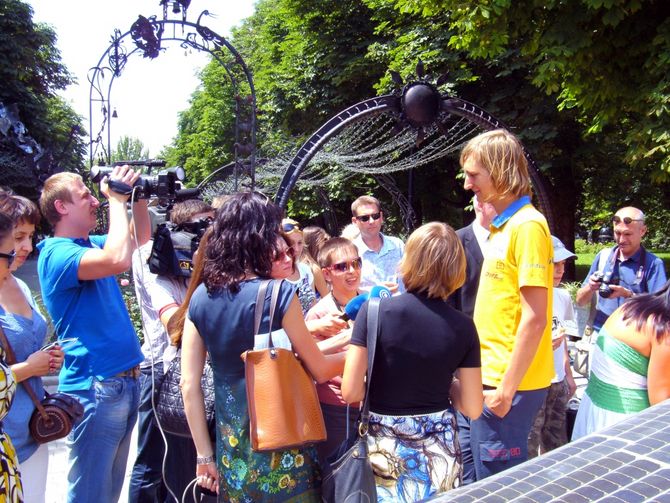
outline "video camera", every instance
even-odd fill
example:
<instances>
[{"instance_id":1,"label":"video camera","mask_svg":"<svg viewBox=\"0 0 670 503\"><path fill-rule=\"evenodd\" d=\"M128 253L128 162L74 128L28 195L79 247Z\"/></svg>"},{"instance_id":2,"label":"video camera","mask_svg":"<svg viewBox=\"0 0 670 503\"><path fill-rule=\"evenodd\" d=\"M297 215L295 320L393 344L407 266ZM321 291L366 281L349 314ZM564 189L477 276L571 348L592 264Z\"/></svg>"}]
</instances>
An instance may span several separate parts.
<instances>
[{"instance_id":1,"label":"video camera","mask_svg":"<svg viewBox=\"0 0 670 503\"><path fill-rule=\"evenodd\" d=\"M148 199L153 196L175 200L180 198L181 183L185 178L185 171L181 166L162 169L156 175L144 174L138 178L133 187L136 188L136 199ZM137 166L145 166L150 169L153 167L165 167L165 161L161 160L142 160L138 161L119 161L114 163L114 166L124 165ZM90 171L90 177L93 182L98 183L111 174L113 167L105 166L93 166ZM123 193L123 187L119 188L113 185L116 182L110 182L110 189ZM194 197L190 193L187 197ZM116 184L122 186L125 184Z\"/></svg>"},{"instance_id":2,"label":"video camera","mask_svg":"<svg viewBox=\"0 0 670 503\"><path fill-rule=\"evenodd\" d=\"M199 245L201 239L211 222L211 219L201 219L195 222L187 222L177 226L169 222L159 224L153 236L153 245L148 261L149 268L152 273L163 276L190 278L193 268L193 256Z\"/></svg>"}]
</instances>

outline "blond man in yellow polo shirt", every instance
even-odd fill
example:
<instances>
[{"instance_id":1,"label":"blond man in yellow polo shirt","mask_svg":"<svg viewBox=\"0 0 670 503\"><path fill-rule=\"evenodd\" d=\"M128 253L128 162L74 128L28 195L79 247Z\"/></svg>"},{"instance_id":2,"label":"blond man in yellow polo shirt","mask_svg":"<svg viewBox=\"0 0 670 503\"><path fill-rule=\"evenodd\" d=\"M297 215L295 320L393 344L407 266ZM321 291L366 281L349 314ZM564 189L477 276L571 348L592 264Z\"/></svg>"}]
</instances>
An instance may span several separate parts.
<instances>
[{"instance_id":1,"label":"blond man in yellow polo shirt","mask_svg":"<svg viewBox=\"0 0 670 503\"><path fill-rule=\"evenodd\" d=\"M460 161L465 177L464 189L473 191L479 200L492 204L499 215L492 222L475 305L474 320L480 337L485 405L482 417L470 423L470 443L477 481L527 460L527 440L535 414L543 402L554 373L551 340L551 298L553 275L553 251L551 237L546 220L530 203L531 188L527 162L520 142L506 130L494 130L473 138L462 151Z\"/></svg>"}]
</instances>

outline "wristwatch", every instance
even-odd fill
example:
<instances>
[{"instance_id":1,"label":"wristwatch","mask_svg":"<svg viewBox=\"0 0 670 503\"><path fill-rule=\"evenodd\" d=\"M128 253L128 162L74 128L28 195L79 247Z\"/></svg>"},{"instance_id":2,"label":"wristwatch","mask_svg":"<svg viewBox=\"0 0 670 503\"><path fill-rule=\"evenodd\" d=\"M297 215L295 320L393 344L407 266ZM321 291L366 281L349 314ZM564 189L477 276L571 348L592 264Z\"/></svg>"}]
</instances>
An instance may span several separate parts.
<instances>
[{"instance_id":1,"label":"wristwatch","mask_svg":"<svg viewBox=\"0 0 670 503\"><path fill-rule=\"evenodd\" d=\"M199 465L206 465L214 462L214 455L209 455L211 456L200 457L196 457L196 464Z\"/></svg>"}]
</instances>

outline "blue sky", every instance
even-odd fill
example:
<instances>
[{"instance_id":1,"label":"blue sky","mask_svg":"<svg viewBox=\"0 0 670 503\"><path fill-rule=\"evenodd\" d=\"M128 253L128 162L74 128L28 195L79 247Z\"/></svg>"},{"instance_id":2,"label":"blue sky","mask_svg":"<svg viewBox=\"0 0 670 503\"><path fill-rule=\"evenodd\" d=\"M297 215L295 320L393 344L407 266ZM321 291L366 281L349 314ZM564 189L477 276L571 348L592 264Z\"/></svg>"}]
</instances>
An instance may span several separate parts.
<instances>
[{"instance_id":1,"label":"blue sky","mask_svg":"<svg viewBox=\"0 0 670 503\"><path fill-rule=\"evenodd\" d=\"M173 44L157 58L152 60L135 55L129 60L120 78L115 81L112 90L111 103L117 109L118 118L112 120L112 149L120 136L126 135L138 138L149 148L151 156L156 157L160 151L176 135L177 113L187 108L190 95L198 87L197 72L208 62L207 55L194 50L190 54ZM161 20L162 11L158 0L27 0L34 10L34 21L47 23L55 29L63 62L79 82L61 93L83 118L87 129L89 122L89 97L90 85L87 78L90 68L95 66L109 46L115 27L126 33L140 14L146 17L155 15ZM222 36L229 36L231 28L253 13L253 0L193 0L188 11L188 20L194 23L202 10L208 10L217 17L204 17L202 23ZM127 37L126 45L131 51L132 39Z\"/></svg>"}]
</instances>

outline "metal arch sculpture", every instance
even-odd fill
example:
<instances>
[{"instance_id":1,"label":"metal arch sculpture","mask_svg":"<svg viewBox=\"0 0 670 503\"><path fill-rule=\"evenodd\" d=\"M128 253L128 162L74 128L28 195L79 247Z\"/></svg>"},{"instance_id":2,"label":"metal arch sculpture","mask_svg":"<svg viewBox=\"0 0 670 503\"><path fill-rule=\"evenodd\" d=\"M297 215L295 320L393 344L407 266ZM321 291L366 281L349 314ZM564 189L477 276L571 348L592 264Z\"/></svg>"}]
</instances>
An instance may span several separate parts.
<instances>
[{"instance_id":1,"label":"metal arch sculpture","mask_svg":"<svg viewBox=\"0 0 670 503\"><path fill-rule=\"evenodd\" d=\"M160 0L163 13L162 19L152 16L148 18L140 15L128 31L122 34L120 30L115 30L108 48L101 57L97 65L89 70L89 161L92 166L97 156L109 163L111 150L111 125L108 119L112 109L111 92L115 79L120 76L131 55L138 54L151 59L160 56L164 42L177 42L182 49L194 49L211 54L225 70L234 91L236 112L233 175L236 190L240 177L245 175L250 178L249 185L253 188L255 184L256 146L256 96L251 72L240 54L229 41L201 23L202 18L211 15L207 9L201 12L195 23L187 21L187 10L191 0ZM124 45L124 40L131 36L135 46L129 52ZM109 83L105 85L105 73L111 73ZM232 56L232 60L223 60L226 51ZM182 14L179 19L169 19L170 15ZM102 136L106 130L106 145ZM94 103L99 103L99 109L94 107Z\"/></svg>"},{"instance_id":2,"label":"metal arch sculpture","mask_svg":"<svg viewBox=\"0 0 670 503\"><path fill-rule=\"evenodd\" d=\"M436 128L444 135L449 134L445 125L447 117L451 116L465 119L483 130L509 129L504 123L473 103L439 92L438 87L446 82L446 75L441 76L435 85L427 81L423 74L423 65L420 61L417 67L418 78L404 85L399 75L395 72L391 72L393 81L403 87L393 93L362 101L342 111L322 125L301 147L291 161L282 178L275 200L281 207L286 207L291 191L312 159L332 139L356 123L372 116L386 113L395 116L397 133L408 127L416 131L416 147L420 149L429 128ZM524 153L529 165L529 172L536 197L551 229L556 228L549 195L541 174L534 160L524 146ZM400 205L404 223L408 229L414 218L414 214L411 204L397 198L397 189L391 181L381 179L379 172L370 171Z\"/></svg>"}]
</instances>

